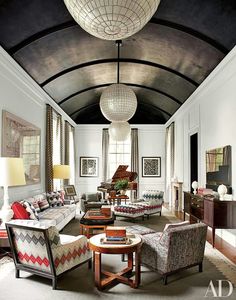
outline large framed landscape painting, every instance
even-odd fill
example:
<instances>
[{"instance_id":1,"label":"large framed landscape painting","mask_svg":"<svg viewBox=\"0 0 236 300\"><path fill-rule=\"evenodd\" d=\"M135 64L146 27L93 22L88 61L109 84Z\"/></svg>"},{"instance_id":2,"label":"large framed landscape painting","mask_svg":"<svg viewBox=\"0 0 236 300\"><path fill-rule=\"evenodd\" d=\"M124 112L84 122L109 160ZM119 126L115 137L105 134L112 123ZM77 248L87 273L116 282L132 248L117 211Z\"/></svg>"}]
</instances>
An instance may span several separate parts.
<instances>
[{"instance_id":1,"label":"large framed landscape painting","mask_svg":"<svg viewBox=\"0 0 236 300\"><path fill-rule=\"evenodd\" d=\"M98 157L80 157L80 177L98 177Z\"/></svg>"},{"instance_id":2,"label":"large framed landscape painting","mask_svg":"<svg viewBox=\"0 0 236 300\"><path fill-rule=\"evenodd\" d=\"M161 177L161 157L142 157L142 177Z\"/></svg>"},{"instance_id":3,"label":"large framed landscape painting","mask_svg":"<svg viewBox=\"0 0 236 300\"><path fill-rule=\"evenodd\" d=\"M2 115L2 157L21 157L23 160L25 172L26 184L35 184L40 182L40 129L34 125L28 122L13 114L3 110Z\"/></svg>"}]
</instances>

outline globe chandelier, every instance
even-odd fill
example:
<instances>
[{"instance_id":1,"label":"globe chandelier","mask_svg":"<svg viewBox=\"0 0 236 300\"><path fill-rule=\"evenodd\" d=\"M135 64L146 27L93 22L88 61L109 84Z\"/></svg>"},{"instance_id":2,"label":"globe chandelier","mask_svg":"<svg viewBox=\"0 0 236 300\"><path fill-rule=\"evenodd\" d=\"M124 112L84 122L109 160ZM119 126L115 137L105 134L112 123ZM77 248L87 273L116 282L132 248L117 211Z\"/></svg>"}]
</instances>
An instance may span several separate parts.
<instances>
[{"instance_id":1,"label":"globe chandelier","mask_svg":"<svg viewBox=\"0 0 236 300\"><path fill-rule=\"evenodd\" d=\"M117 40L124 39L140 31L148 22L154 14L160 4L160 0L64 0L65 5L76 22L86 31L92 35L101 39L108 40Z\"/></svg>"},{"instance_id":2,"label":"globe chandelier","mask_svg":"<svg viewBox=\"0 0 236 300\"><path fill-rule=\"evenodd\" d=\"M120 84L119 79L119 73L120 49L121 41L116 41L118 48L117 71L117 83L109 86L102 94L100 100L100 107L101 111L105 118L112 122L109 128L109 133L112 139L119 141L122 141L127 139L131 131L129 123L127 121L134 116L137 107L137 99L135 94L132 89L127 86L123 84Z\"/></svg>"}]
</instances>

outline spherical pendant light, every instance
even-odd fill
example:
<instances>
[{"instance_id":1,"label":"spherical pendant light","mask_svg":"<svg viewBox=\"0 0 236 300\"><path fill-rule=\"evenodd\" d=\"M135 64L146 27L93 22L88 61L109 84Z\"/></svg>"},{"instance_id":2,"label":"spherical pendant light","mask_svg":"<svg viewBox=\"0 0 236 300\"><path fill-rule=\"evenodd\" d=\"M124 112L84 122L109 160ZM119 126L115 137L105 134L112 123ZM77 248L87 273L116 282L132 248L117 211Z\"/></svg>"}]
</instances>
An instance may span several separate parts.
<instances>
[{"instance_id":1,"label":"spherical pendant light","mask_svg":"<svg viewBox=\"0 0 236 300\"><path fill-rule=\"evenodd\" d=\"M130 126L128 122L112 122L109 127L109 134L112 140L121 141L125 141L129 137L131 130Z\"/></svg>"},{"instance_id":2,"label":"spherical pendant light","mask_svg":"<svg viewBox=\"0 0 236 300\"><path fill-rule=\"evenodd\" d=\"M101 111L105 118L112 122L113 121L128 121L134 115L137 108L137 99L135 94L132 89L127 86L123 84L113 84L106 88L102 94L100 100L100 107Z\"/></svg>"},{"instance_id":3,"label":"spherical pendant light","mask_svg":"<svg viewBox=\"0 0 236 300\"><path fill-rule=\"evenodd\" d=\"M77 23L87 32L96 37L107 40L117 40L126 38L134 34L143 28L146 23L151 19L158 7L160 0L64 0L65 3L70 13Z\"/></svg>"}]
</instances>

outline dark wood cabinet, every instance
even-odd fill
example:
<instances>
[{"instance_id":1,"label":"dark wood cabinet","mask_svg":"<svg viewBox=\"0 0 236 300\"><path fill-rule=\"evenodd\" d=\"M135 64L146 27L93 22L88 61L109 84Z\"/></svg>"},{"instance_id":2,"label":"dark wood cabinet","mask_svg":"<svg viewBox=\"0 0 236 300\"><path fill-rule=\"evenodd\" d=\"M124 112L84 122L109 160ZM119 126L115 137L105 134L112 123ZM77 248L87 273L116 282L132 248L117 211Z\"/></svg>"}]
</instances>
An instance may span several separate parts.
<instances>
[{"instance_id":1,"label":"dark wood cabinet","mask_svg":"<svg viewBox=\"0 0 236 300\"><path fill-rule=\"evenodd\" d=\"M212 196L204 196L191 194L190 192L184 192L184 221L185 219L185 213L189 214L191 223L202 221L210 227L212 228L212 242L213 248L215 243L215 229L236 229L236 201L222 201L217 199Z\"/></svg>"}]
</instances>

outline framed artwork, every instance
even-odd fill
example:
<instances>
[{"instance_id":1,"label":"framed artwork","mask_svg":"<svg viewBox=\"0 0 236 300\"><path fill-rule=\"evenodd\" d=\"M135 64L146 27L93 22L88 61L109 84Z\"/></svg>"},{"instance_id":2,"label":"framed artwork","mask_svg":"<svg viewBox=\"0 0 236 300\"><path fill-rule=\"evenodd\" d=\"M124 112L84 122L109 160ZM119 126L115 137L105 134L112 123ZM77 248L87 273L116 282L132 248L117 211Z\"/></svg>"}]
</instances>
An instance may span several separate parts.
<instances>
[{"instance_id":1,"label":"framed artwork","mask_svg":"<svg viewBox=\"0 0 236 300\"><path fill-rule=\"evenodd\" d=\"M80 177L98 177L98 157L80 157Z\"/></svg>"},{"instance_id":2,"label":"framed artwork","mask_svg":"<svg viewBox=\"0 0 236 300\"><path fill-rule=\"evenodd\" d=\"M26 185L32 184L40 183L40 147L41 149L40 140L40 129L34 125L24 120L13 114L3 110L2 115L2 153L1 153L3 157L21 157L23 160L25 172Z\"/></svg>"},{"instance_id":3,"label":"framed artwork","mask_svg":"<svg viewBox=\"0 0 236 300\"><path fill-rule=\"evenodd\" d=\"M161 157L142 157L142 177L161 177Z\"/></svg>"},{"instance_id":4,"label":"framed artwork","mask_svg":"<svg viewBox=\"0 0 236 300\"><path fill-rule=\"evenodd\" d=\"M74 185L69 185L64 187L65 195L69 197L74 196L76 196L76 193Z\"/></svg>"}]
</instances>

